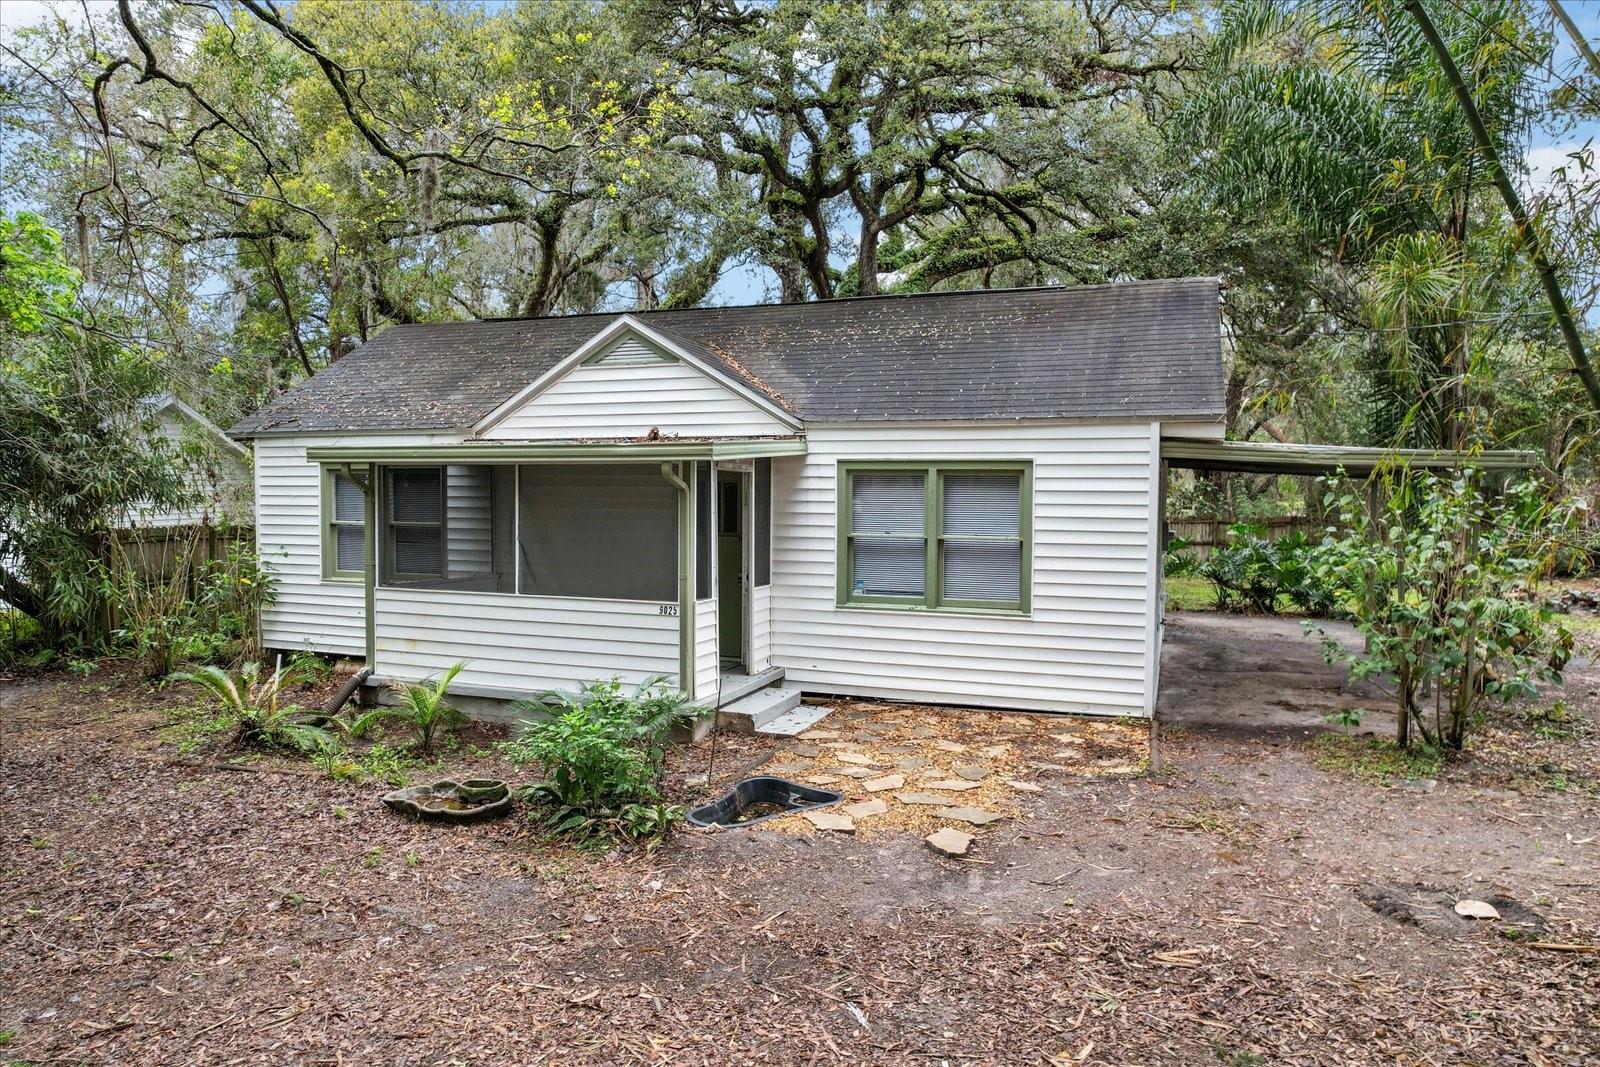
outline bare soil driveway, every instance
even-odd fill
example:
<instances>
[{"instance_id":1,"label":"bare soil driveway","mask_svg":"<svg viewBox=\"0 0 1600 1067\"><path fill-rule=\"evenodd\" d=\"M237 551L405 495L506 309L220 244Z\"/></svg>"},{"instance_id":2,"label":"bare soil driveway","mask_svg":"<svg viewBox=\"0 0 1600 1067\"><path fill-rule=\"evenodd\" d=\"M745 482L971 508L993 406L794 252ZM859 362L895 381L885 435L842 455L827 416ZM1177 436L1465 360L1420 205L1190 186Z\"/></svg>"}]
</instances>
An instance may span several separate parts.
<instances>
[{"instance_id":1,"label":"bare soil driveway","mask_svg":"<svg viewBox=\"0 0 1600 1067\"><path fill-rule=\"evenodd\" d=\"M1555 727L1514 714L1493 725L1472 757L1405 784L1363 756L1363 742L1311 736L1341 690L1310 644L1282 625L1182 617L1168 629L1166 774L1123 773L1071 719L1045 719L1015 732L1011 774L1038 786L982 831L968 859L935 856L914 828L836 834L778 829L680 834L654 853L582 854L538 840L522 817L472 829L415 826L380 808L384 784L338 782L300 762L256 761L239 771L222 750L179 756L170 733L188 694L151 691L117 673L0 678L0 1034L0 1058L40 1064L627 1064L1576 1065L1600 1060L1600 780L1592 671L1568 687L1574 721ZM844 744L886 760L908 735L935 740L962 731L957 711L856 708L829 717ZM716 778L823 757L825 742L720 739ZM704 743L674 751L673 791L687 800L710 753ZM441 763L515 775L475 738ZM1502 919L1477 922L1454 914L1459 897L1494 903ZM992 746L986 733L954 756Z\"/></svg>"},{"instance_id":2,"label":"bare soil driveway","mask_svg":"<svg viewBox=\"0 0 1600 1067\"><path fill-rule=\"evenodd\" d=\"M1303 620L1289 617L1258 617L1208 612L1173 612L1165 621L1158 715L1162 721L1199 728L1262 736L1287 731L1325 730L1329 714L1353 707L1370 711L1363 727L1389 736L1395 721L1382 690L1370 683L1349 681L1346 668L1325 663L1318 634L1307 635ZM1360 638L1349 624L1326 621L1315 624L1328 637L1352 649L1360 648Z\"/></svg>"}]
</instances>

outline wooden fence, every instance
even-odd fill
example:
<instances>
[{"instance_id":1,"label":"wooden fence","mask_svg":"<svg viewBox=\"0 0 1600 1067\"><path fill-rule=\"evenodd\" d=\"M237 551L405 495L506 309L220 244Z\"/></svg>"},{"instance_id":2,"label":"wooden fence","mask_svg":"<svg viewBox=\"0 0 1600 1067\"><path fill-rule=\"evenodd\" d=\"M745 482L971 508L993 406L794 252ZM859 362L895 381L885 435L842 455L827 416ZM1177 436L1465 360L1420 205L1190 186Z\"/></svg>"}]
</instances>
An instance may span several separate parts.
<instances>
[{"instance_id":1,"label":"wooden fence","mask_svg":"<svg viewBox=\"0 0 1600 1067\"><path fill-rule=\"evenodd\" d=\"M1235 523L1247 523L1264 529L1269 539L1276 539L1297 532L1303 532L1309 536L1319 537L1327 524L1303 515L1247 520L1223 516L1190 516L1167 519L1167 540L1169 544L1176 538L1182 538L1190 546L1185 550L1198 559L1207 559L1216 545L1226 543L1228 528Z\"/></svg>"},{"instance_id":2,"label":"wooden fence","mask_svg":"<svg viewBox=\"0 0 1600 1067\"><path fill-rule=\"evenodd\" d=\"M113 554L113 562L126 561L126 565L133 573L146 580L164 581L176 575L187 559L191 592L194 579L208 562L226 560L234 549L253 549L254 529L250 526L195 524L165 527L141 527L122 530L115 535L121 552Z\"/></svg>"}]
</instances>

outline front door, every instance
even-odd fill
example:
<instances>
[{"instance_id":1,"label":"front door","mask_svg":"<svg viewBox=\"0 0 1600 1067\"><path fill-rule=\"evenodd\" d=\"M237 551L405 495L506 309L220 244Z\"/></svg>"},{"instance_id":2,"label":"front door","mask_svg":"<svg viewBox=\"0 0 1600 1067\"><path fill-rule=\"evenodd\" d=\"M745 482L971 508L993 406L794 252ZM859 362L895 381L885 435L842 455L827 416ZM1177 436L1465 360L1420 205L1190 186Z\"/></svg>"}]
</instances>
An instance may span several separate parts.
<instances>
[{"instance_id":1,"label":"front door","mask_svg":"<svg viewBox=\"0 0 1600 1067\"><path fill-rule=\"evenodd\" d=\"M736 471L717 471L717 567L720 658L723 670L743 670L745 663L744 639L746 614L745 592L747 587L745 540L745 510L747 473Z\"/></svg>"}]
</instances>

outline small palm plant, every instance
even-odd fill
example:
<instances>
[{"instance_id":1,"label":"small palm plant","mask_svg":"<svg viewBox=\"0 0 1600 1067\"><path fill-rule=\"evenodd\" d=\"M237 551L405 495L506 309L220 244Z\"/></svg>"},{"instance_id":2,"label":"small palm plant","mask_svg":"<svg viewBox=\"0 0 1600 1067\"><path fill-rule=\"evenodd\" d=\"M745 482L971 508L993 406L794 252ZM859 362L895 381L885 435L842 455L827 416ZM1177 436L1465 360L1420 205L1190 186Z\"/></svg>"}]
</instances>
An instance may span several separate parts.
<instances>
[{"instance_id":1,"label":"small palm plant","mask_svg":"<svg viewBox=\"0 0 1600 1067\"><path fill-rule=\"evenodd\" d=\"M396 705L376 707L352 720L346 729L354 738L363 736L378 722L391 719L398 720L415 732L417 750L431 755L436 738L451 731L466 721L465 715L447 701L448 689L467 664L458 661L432 682L396 684L390 688L399 701Z\"/></svg>"},{"instance_id":2,"label":"small palm plant","mask_svg":"<svg viewBox=\"0 0 1600 1067\"><path fill-rule=\"evenodd\" d=\"M262 679L260 663L252 661L244 664L236 676L218 667L210 665L171 675L172 680L190 682L201 687L220 703L224 714L235 722L234 743L240 747L292 749L304 753L332 750L338 747L338 741L325 730L298 720L303 711L296 706L281 704L282 691L297 680L296 671L283 669L281 658L270 676Z\"/></svg>"}]
</instances>

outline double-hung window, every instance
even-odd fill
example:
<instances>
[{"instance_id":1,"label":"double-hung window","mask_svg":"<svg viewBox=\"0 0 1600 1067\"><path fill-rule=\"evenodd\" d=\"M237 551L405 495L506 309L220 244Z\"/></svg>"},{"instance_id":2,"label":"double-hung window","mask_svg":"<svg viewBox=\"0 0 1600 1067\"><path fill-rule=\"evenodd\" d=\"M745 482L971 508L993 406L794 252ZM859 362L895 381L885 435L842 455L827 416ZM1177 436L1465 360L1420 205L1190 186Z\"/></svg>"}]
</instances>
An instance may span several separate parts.
<instances>
[{"instance_id":1,"label":"double-hung window","mask_svg":"<svg viewBox=\"0 0 1600 1067\"><path fill-rule=\"evenodd\" d=\"M445 576L445 484L443 467L384 467L385 537L381 559L386 584L439 580Z\"/></svg>"},{"instance_id":2,"label":"double-hung window","mask_svg":"<svg viewBox=\"0 0 1600 1067\"><path fill-rule=\"evenodd\" d=\"M366 560L366 513L365 496L360 484L338 471L325 468L323 478L322 505L323 525L322 547L323 561L323 578L330 580L359 580L364 576Z\"/></svg>"},{"instance_id":3,"label":"double-hung window","mask_svg":"<svg viewBox=\"0 0 1600 1067\"><path fill-rule=\"evenodd\" d=\"M1026 612L1030 605L1031 466L1024 462L841 464L839 469L838 600L841 605Z\"/></svg>"}]
</instances>

